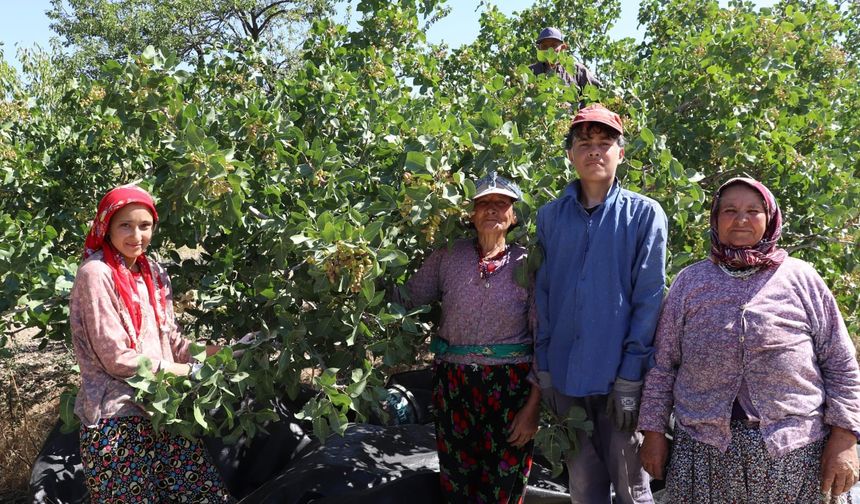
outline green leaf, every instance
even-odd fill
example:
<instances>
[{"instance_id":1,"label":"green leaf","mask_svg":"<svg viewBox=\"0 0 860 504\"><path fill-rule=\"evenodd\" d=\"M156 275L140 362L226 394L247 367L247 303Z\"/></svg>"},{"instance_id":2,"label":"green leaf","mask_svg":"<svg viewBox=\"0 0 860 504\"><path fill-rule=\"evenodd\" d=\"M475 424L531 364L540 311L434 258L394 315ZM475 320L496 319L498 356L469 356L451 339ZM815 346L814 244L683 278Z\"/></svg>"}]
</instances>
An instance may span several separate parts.
<instances>
[{"instance_id":1,"label":"green leaf","mask_svg":"<svg viewBox=\"0 0 860 504\"><path fill-rule=\"evenodd\" d=\"M655 139L654 135L648 127L643 127L640 132L640 138L649 146L653 144Z\"/></svg>"},{"instance_id":2,"label":"green leaf","mask_svg":"<svg viewBox=\"0 0 860 504\"><path fill-rule=\"evenodd\" d=\"M157 50L151 45L147 45L141 54L144 59L149 60L151 61L155 59L158 54Z\"/></svg>"},{"instance_id":3,"label":"green leaf","mask_svg":"<svg viewBox=\"0 0 860 504\"><path fill-rule=\"evenodd\" d=\"M565 456L571 448L571 444L565 431L560 426L551 426L547 427L543 427L535 434L535 446L541 453L551 463L553 478L560 475L564 467L563 462Z\"/></svg>"},{"instance_id":4,"label":"green leaf","mask_svg":"<svg viewBox=\"0 0 860 504\"><path fill-rule=\"evenodd\" d=\"M443 193L443 198L453 205L457 205L461 200L461 195L459 189L455 186L449 184L444 186Z\"/></svg>"},{"instance_id":5,"label":"green leaf","mask_svg":"<svg viewBox=\"0 0 860 504\"><path fill-rule=\"evenodd\" d=\"M385 222L382 220L375 220L377 221L372 221L366 225L364 230L362 236L366 241L371 242L378 236L385 225Z\"/></svg>"},{"instance_id":6,"label":"green leaf","mask_svg":"<svg viewBox=\"0 0 860 504\"><path fill-rule=\"evenodd\" d=\"M321 231L320 235L322 239L329 243L334 243L337 238L337 232L333 223L331 222L326 222Z\"/></svg>"},{"instance_id":7,"label":"green leaf","mask_svg":"<svg viewBox=\"0 0 860 504\"><path fill-rule=\"evenodd\" d=\"M61 432L67 434L75 431L79 429L80 423L77 416L74 411L76 398L78 391L76 387L61 392L60 401L59 413L62 423Z\"/></svg>"},{"instance_id":8,"label":"green leaf","mask_svg":"<svg viewBox=\"0 0 860 504\"><path fill-rule=\"evenodd\" d=\"M527 262L522 262L518 264L514 273L517 284L524 289L528 289L530 284L530 278L528 264Z\"/></svg>"},{"instance_id":9,"label":"green leaf","mask_svg":"<svg viewBox=\"0 0 860 504\"><path fill-rule=\"evenodd\" d=\"M195 361L200 362L206 361L207 353L206 345L195 342L192 342L189 346L189 354Z\"/></svg>"},{"instance_id":10,"label":"green leaf","mask_svg":"<svg viewBox=\"0 0 860 504\"><path fill-rule=\"evenodd\" d=\"M243 372L238 372L232 375L229 379L230 382L237 383L247 380L251 376L249 373L242 371Z\"/></svg>"},{"instance_id":11,"label":"green leaf","mask_svg":"<svg viewBox=\"0 0 860 504\"><path fill-rule=\"evenodd\" d=\"M397 265L403 265L408 263L409 259L407 255L400 250L394 249L389 249L381 252L377 257L377 261L381 263L387 263L392 262Z\"/></svg>"},{"instance_id":12,"label":"green leaf","mask_svg":"<svg viewBox=\"0 0 860 504\"><path fill-rule=\"evenodd\" d=\"M809 18L807 16L804 12L798 10L794 14L792 18L793 25L800 26L804 25L809 22Z\"/></svg>"},{"instance_id":13,"label":"green leaf","mask_svg":"<svg viewBox=\"0 0 860 504\"><path fill-rule=\"evenodd\" d=\"M414 151L410 151L406 153L406 160L404 168L406 171L413 172L426 172L425 168L426 158L422 153Z\"/></svg>"},{"instance_id":14,"label":"green leaf","mask_svg":"<svg viewBox=\"0 0 860 504\"><path fill-rule=\"evenodd\" d=\"M151 405L154 410L162 414L167 414L169 405L170 399L166 392L165 388L158 388L155 394L155 398L151 401Z\"/></svg>"},{"instance_id":15,"label":"green leaf","mask_svg":"<svg viewBox=\"0 0 860 504\"><path fill-rule=\"evenodd\" d=\"M363 281L361 285L361 292L367 302L370 303L374 298L376 294L376 289L374 281L369 279Z\"/></svg>"},{"instance_id":16,"label":"green leaf","mask_svg":"<svg viewBox=\"0 0 860 504\"><path fill-rule=\"evenodd\" d=\"M209 429L208 424L205 418L202 410L199 405L195 402L193 406L193 413L195 421L202 427L205 429Z\"/></svg>"},{"instance_id":17,"label":"green leaf","mask_svg":"<svg viewBox=\"0 0 860 504\"><path fill-rule=\"evenodd\" d=\"M152 371L153 366L152 362L149 357L141 356L138 360L136 376L143 378L147 380L154 381L155 377Z\"/></svg>"},{"instance_id":18,"label":"green leaf","mask_svg":"<svg viewBox=\"0 0 860 504\"><path fill-rule=\"evenodd\" d=\"M503 123L501 116L492 109L490 108L484 108L481 112L481 117L489 128L499 128Z\"/></svg>"},{"instance_id":19,"label":"green leaf","mask_svg":"<svg viewBox=\"0 0 860 504\"><path fill-rule=\"evenodd\" d=\"M542 247L538 246L534 246L529 249L528 258L528 270L532 273L536 273L540 266L542 265L544 257Z\"/></svg>"},{"instance_id":20,"label":"green leaf","mask_svg":"<svg viewBox=\"0 0 860 504\"><path fill-rule=\"evenodd\" d=\"M673 178L680 178L684 172L683 167L676 159L672 159L669 164L670 173Z\"/></svg>"}]
</instances>

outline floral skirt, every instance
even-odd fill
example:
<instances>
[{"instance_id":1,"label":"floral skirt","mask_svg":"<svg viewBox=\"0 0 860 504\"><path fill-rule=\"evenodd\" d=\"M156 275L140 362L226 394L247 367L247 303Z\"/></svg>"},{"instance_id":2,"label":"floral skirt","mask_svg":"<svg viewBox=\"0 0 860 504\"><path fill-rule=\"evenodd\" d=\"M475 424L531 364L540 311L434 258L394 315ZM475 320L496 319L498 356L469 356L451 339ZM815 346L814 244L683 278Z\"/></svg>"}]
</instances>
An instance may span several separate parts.
<instances>
[{"instance_id":1,"label":"floral skirt","mask_svg":"<svg viewBox=\"0 0 860 504\"><path fill-rule=\"evenodd\" d=\"M148 419L138 416L101 419L95 427L81 427L80 434L81 452L87 486L92 503L151 503L165 502L216 503L233 502L224 485L206 450L199 441L192 441L177 435L156 432Z\"/></svg>"},{"instance_id":2,"label":"floral skirt","mask_svg":"<svg viewBox=\"0 0 860 504\"><path fill-rule=\"evenodd\" d=\"M532 385L526 380L531 368L531 363L500 365L469 365L438 362L434 365L433 402L436 409L436 440L440 466L440 482L446 501L452 503L517 503L522 501L532 463L533 441L518 449L507 442L509 425L518 411L526 404Z\"/></svg>"},{"instance_id":3,"label":"floral skirt","mask_svg":"<svg viewBox=\"0 0 860 504\"><path fill-rule=\"evenodd\" d=\"M715 447L694 440L683 429L676 430L666 482L667 502L687 504L734 503L757 504L818 504L822 502L820 488L820 460L825 442L820 440L792 451L781 457L775 459L768 454L760 430L734 420L731 424L732 441L725 454ZM848 493L834 498L830 503L851 503Z\"/></svg>"}]
</instances>

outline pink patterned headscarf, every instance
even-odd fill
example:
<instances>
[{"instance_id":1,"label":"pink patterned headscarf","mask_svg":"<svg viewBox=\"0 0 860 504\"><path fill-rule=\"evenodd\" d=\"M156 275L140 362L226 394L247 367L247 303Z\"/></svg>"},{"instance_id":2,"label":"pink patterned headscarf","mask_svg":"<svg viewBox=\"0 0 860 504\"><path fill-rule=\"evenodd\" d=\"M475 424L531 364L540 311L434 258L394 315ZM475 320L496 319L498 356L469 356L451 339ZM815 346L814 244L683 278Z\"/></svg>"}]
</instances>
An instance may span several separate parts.
<instances>
[{"instance_id":1,"label":"pink patterned headscarf","mask_svg":"<svg viewBox=\"0 0 860 504\"><path fill-rule=\"evenodd\" d=\"M777 203L773 195L768 188L761 183L751 178L740 177L730 179L719 188L713 200L710 217L711 259L715 264L722 264L731 268L764 267L777 266L782 263L787 256L787 251L776 246L781 235L782 217ZM753 189L761 195L764 203L767 216L767 224L762 238L757 244L748 247L734 248L721 242L718 233L718 217L721 195L726 188L739 184L743 184Z\"/></svg>"}]
</instances>

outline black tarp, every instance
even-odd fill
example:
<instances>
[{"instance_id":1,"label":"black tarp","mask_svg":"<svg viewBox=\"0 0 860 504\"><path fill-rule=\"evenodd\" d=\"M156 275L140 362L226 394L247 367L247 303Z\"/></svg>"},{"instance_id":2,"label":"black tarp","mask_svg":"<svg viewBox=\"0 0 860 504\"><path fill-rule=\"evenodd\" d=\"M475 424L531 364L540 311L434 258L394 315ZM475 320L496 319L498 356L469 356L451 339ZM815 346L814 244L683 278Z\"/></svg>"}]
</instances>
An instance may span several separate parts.
<instances>
[{"instance_id":1,"label":"black tarp","mask_svg":"<svg viewBox=\"0 0 860 504\"><path fill-rule=\"evenodd\" d=\"M292 415L316 392L306 388L295 401L283 400L274 404L281 420L269 424L252 439L228 446L218 439L203 439L232 494L242 499L242 504L365 503L383 504L392 503L427 504L440 502L435 444L430 403L430 370L425 369L394 375L387 384L391 394L389 418L377 420L381 425L351 425L343 437L334 434L323 445L308 436L309 426ZM67 434L61 433L59 421L47 439L32 468L30 487L31 503L75 504L88 502L81 466L77 430ZM569 496L566 492L566 474L554 479L540 454L536 454L525 502L533 504L569 503ZM860 503L860 483L852 489L853 500ZM405 419L425 423L400 424Z\"/></svg>"},{"instance_id":2,"label":"black tarp","mask_svg":"<svg viewBox=\"0 0 860 504\"><path fill-rule=\"evenodd\" d=\"M309 391L304 390L297 401L275 401L273 407L280 417L279 421L269 423L251 440L243 438L231 446L216 438L204 438L203 441L231 494L242 497L270 480L286 467L303 451L319 445L305 433L305 426L292 416L310 396ZM85 486L79 447L79 434L77 430L65 434L60 431L62 422L58 422L46 440L31 470L30 487L30 501L36 504L48 503L67 504L85 503L89 501Z\"/></svg>"}]
</instances>

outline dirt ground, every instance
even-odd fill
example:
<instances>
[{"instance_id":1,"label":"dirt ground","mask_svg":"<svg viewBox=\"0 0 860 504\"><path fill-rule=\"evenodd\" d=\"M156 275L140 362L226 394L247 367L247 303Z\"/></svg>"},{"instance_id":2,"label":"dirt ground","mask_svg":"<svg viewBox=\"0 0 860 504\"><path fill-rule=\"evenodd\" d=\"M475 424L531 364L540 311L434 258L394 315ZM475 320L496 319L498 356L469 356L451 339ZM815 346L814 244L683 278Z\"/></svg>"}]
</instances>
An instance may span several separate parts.
<instances>
[{"instance_id":1,"label":"dirt ground","mask_svg":"<svg viewBox=\"0 0 860 504\"><path fill-rule=\"evenodd\" d=\"M60 393L77 380L77 375L68 373L74 361L72 350L62 343L51 342L43 350L38 349L41 339L35 337L35 331L24 331L12 336L9 348L14 352L10 359L0 359L0 441L0 503L24 502L26 498L31 467L45 438L58 419Z\"/></svg>"}]
</instances>

